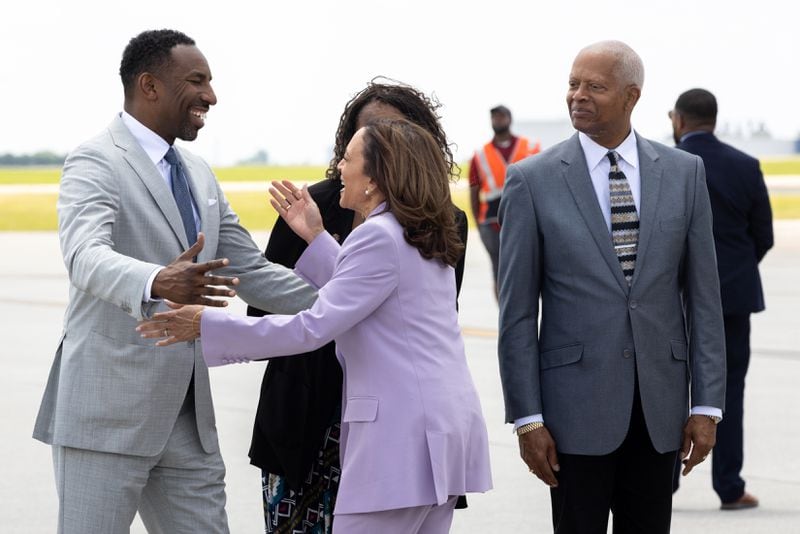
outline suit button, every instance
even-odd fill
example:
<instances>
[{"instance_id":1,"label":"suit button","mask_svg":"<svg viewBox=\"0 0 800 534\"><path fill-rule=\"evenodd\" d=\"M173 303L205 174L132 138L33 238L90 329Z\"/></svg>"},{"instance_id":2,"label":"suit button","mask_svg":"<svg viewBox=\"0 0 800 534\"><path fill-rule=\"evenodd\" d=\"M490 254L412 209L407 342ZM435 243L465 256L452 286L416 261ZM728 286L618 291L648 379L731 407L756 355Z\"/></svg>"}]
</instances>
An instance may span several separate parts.
<instances>
[{"instance_id":1,"label":"suit button","mask_svg":"<svg viewBox=\"0 0 800 534\"><path fill-rule=\"evenodd\" d=\"M637 309L638 305L638 302L635 300L631 300L629 304L631 310L632 309Z\"/></svg>"},{"instance_id":2,"label":"suit button","mask_svg":"<svg viewBox=\"0 0 800 534\"><path fill-rule=\"evenodd\" d=\"M623 357L627 359L631 358L633 355L633 351L630 349L624 349L623 353Z\"/></svg>"}]
</instances>

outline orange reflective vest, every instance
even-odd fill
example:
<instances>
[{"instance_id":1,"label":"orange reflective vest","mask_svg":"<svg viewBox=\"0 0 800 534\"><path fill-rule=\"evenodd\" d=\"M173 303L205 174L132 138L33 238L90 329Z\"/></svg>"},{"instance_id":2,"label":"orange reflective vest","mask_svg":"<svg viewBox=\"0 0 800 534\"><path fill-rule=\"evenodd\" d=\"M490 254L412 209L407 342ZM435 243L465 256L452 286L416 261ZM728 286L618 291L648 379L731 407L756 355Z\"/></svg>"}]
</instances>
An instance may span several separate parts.
<instances>
[{"instance_id":1,"label":"orange reflective vest","mask_svg":"<svg viewBox=\"0 0 800 534\"><path fill-rule=\"evenodd\" d=\"M540 146L538 142L532 149L527 138L518 137L509 162L507 162L492 142L487 143L481 150L476 151L474 158L481 181L480 197L480 208L478 216L478 223L495 222L497 218L497 206L501 197L508 164L514 163L540 151Z\"/></svg>"}]
</instances>

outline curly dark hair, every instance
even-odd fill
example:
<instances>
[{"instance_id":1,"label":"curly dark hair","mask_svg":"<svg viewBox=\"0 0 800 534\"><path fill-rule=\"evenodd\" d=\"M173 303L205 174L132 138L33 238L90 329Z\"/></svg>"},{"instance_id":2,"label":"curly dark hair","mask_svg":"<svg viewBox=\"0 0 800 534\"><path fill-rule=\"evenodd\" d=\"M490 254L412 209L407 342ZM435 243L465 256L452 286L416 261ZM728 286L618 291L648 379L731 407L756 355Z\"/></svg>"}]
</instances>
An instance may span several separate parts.
<instances>
[{"instance_id":1,"label":"curly dark hair","mask_svg":"<svg viewBox=\"0 0 800 534\"><path fill-rule=\"evenodd\" d=\"M445 157L450 178L454 180L458 178L460 170L454 161L451 146L440 123L440 118L436 111L442 106L435 96L430 98L420 91L409 85L383 77L376 77L369 82L366 88L357 93L346 105L337 129L333 157L326 172L327 179L340 179L340 172L337 167L345 152L347 146L357 130L356 126L359 114L366 105L376 101L394 107L408 120L422 127L431 134Z\"/></svg>"},{"instance_id":2,"label":"curly dark hair","mask_svg":"<svg viewBox=\"0 0 800 534\"><path fill-rule=\"evenodd\" d=\"M367 125L364 130L364 173L375 181L377 188L386 196L386 210L394 214L404 231L405 240L419 251L425 259L435 259L454 267L462 256L464 249L457 227L449 186L451 164L444 155L437 139L423 127L405 119L381 119Z\"/></svg>"},{"instance_id":3,"label":"curly dark hair","mask_svg":"<svg viewBox=\"0 0 800 534\"><path fill-rule=\"evenodd\" d=\"M170 63L171 51L177 45L195 45L195 41L183 33L175 30L163 29L145 31L132 38L124 50L119 71L126 96L133 87L138 76L144 72L158 72Z\"/></svg>"}]
</instances>

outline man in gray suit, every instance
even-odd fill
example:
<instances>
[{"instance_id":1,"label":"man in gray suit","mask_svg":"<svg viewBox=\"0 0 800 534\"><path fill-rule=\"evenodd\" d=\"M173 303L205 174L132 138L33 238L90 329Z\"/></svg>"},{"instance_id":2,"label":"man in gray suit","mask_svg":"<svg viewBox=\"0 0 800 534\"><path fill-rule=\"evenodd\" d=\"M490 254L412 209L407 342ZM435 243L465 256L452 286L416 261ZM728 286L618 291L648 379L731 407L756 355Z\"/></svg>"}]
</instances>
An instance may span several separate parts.
<instances>
[{"instance_id":1,"label":"man in gray suit","mask_svg":"<svg viewBox=\"0 0 800 534\"><path fill-rule=\"evenodd\" d=\"M266 261L230 207L207 163L174 144L175 139L194 140L209 108L216 103L208 64L191 39L178 31L147 31L132 39L124 51L120 70L125 96L124 110L103 132L71 152L64 166L58 203L60 242L70 281L70 298L63 331L35 427L34 438L52 445L59 504L59 533L127 533L137 509L148 531L162 533L227 533L223 462L220 455L207 370L198 341L158 349L135 333L137 322L164 308L163 300L220 306L226 303L209 297L234 295L233 285L249 303L276 313L294 313L312 304L316 293L289 270ZM227 270L213 276L210 272L227 266Z\"/></svg>"},{"instance_id":2,"label":"man in gray suit","mask_svg":"<svg viewBox=\"0 0 800 534\"><path fill-rule=\"evenodd\" d=\"M668 533L671 515L672 469L679 449L687 475L711 450L724 401L725 375L724 336L708 194L701 158L644 139L631 128L630 116L641 94L644 72L640 57L624 43L609 41L590 45L577 55L570 74L567 102L573 125L580 133L544 152L509 167L501 209L499 358L508 422L515 423L521 455L531 472L550 486L555 533L605 533L610 511L614 513L614 533Z\"/></svg>"}]
</instances>

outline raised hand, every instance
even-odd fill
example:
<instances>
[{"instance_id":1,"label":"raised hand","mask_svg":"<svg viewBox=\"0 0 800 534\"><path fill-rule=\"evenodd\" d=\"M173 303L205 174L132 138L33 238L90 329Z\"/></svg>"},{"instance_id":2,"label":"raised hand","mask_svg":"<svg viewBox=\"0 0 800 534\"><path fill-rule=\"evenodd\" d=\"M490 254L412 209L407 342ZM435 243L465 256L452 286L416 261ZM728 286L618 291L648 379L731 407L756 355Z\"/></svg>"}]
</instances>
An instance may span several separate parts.
<instances>
[{"instance_id":1,"label":"raised hand","mask_svg":"<svg viewBox=\"0 0 800 534\"><path fill-rule=\"evenodd\" d=\"M208 297L234 297L237 293L229 287L214 287L218 286L236 286L239 282L238 278L210 275L211 271L222 268L228 265L229 261L224 258L202 263L194 263L193 259L202 251L204 244L204 235L201 231L198 236L197 242L174 260L157 274L152 285L151 295L156 298L161 298L182 304L198 304L219 307L228 306L228 301L214 299Z\"/></svg>"},{"instance_id":2,"label":"raised hand","mask_svg":"<svg viewBox=\"0 0 800 534\"><path fill-rule=\"evenodd\" d=\"M307 185L300 190L291 182L285 180L281 182L273 181L269 191L273 198L269 201L273 207L295 233L308 243L312 242L316 236L325 231L319 209L307 190Z\"/></svg>"}]
</instances>

